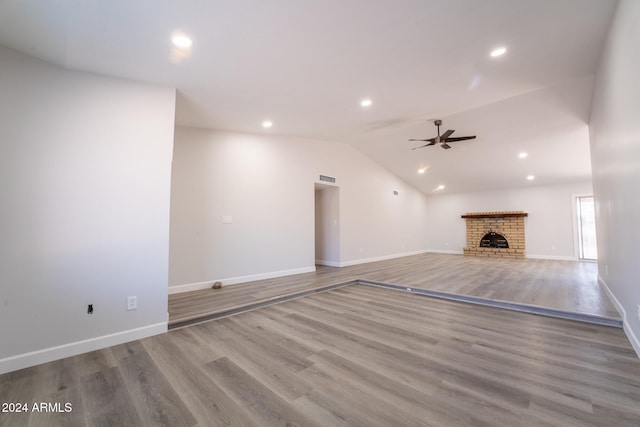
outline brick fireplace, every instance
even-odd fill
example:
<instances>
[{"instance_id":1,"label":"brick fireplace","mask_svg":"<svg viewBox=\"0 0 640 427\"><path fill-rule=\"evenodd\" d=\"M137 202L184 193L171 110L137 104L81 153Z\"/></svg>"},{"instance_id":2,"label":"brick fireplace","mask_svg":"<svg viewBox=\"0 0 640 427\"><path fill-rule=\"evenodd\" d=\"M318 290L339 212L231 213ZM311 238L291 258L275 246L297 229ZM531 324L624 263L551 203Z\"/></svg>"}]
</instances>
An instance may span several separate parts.
<instances>
[{"instance_id":1,"label":"brick fireplace","mask_svg":"<svg viewBox=\"0 0 640 427\"><path fill-rule=\"evenodd\" d=\"M524 219L528 214L521 211L504 211L500 212L483 212L467 213L461 216L466 220L466 229L467 245L464 249L464 256L474 256L519 259L525 258L525 228Z\"/></svg>"}]
</instances>

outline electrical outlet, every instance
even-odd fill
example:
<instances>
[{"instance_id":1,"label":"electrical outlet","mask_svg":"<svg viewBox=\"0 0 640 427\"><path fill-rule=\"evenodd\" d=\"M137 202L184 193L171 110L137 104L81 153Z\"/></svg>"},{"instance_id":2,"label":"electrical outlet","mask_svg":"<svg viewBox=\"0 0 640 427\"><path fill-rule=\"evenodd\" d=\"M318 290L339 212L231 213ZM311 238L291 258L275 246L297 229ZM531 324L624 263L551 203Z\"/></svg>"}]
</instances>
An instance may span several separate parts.
<instances>
[{"instance_id":1,"label":"electrical outlet","mask_svg":"<svg viewBox=\"0 0 640 427\"><path fill-rule=\"evenodd\" d=\"M131 296L127 297L127 310L133 310L137 309L137 296Z\"/></svg>"}]
</instances>

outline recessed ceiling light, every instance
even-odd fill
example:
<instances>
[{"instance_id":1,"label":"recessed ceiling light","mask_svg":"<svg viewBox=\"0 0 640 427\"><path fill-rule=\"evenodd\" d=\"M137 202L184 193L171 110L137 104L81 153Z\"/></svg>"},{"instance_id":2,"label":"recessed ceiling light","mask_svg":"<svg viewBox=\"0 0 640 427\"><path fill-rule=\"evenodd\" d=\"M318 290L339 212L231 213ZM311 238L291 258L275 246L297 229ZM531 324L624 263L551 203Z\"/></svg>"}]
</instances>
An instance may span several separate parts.
<instances>
[{"instance_id":1,"label":"recessed ceiling light","mask_svg":"<svg viewBox=\"0 0 640 427\"><path fill-rule=\"evenodd\" d=\"M493 57L498 57L504 55L507 51L506 47L498 47L490 52L490 56Z\"/></svg>"},{"instance_id":2,"label":"recessed ceiling light","mask_svg":"<svg viewBox=\"0 0 640 427\"><path fill-rule=\"evenodd\" d=\"M533 175L529 175L525 178L528 180L530 180L530 181L535 179L535 176Z\"/></svg>"},{"instance_id":3,"label":"recessed ceiling light","mask_svg":"<svg viewBox=\"0 0 640 427\"><path fill-rule=\"evenodd\" d=\"M437 187L432 191L437 192L442 190L446 187L444 185L440 185Z\"/></svg>"},{"instance_id":4,"label":"recessed ceiling light","mask_svg":"<svg viewBox=\"0 0 640 427\"><path fill-rule=\"evenodd\" d=\"M262 127L266 128L270 128L274 125L273 124L271 121L267 120L266 120L262 122Z\"/></svg>"},{"instance_id":5,"label":"recessed ceiling light","mask_svg":"<svg viewBox=\"0 0 640 427\"><path fill-rule=\"evenodd\" d=\"M174 33L172 36L172 41L175 47L182 49L186 49L190 48L193 44L193 40L189 37L186 35L182 33Z\"/></svg>"},{"instance_id":6,"label":"recessed ceiling light","mask_svg":"<svg viewBox=\"0 0 640 427\"><path fill-rule=\"evenodd\" d=\"M368 107L372 105L372 100L367 98L368 99L363 99L360 103L361 106L364 107Z\"/></svg>"},{"instance_id":7,"label":"recessed ceiling light","mask_svg":"<svg viewBox=\"0 0 640 427\"><path fill-rule=\"evenodd\" d=\"M528 157L528 153L524 152L520 152L518 155L518 156L520 159L524 159L524 158Z\"/></svg>"},{"instance_id":8,"label":"recessed ceiling light","mask_svg":"<svg viewBox=\"0 0 640 427\"><path fill-rule=\"evenodd\" d=\"M426 172L426 168L421 168L416 171L420 174L424 174Z\"/></svg>"}]
</instances>

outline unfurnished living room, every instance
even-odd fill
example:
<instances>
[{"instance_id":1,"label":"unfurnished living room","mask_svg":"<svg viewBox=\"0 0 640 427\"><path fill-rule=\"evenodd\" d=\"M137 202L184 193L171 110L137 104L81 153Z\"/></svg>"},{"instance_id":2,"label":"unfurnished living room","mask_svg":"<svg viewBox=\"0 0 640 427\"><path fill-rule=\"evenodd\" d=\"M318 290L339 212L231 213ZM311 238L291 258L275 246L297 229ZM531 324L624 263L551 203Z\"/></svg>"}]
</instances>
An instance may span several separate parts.
<instances>
[{"instance_id":1,"label":"unfurnished living room","mask_svg":"<svg viewBox=\"0 0 640 427\"><path fill-rule=\"evenodd\" d=\"M640 426L640 202L640 0L412 0L204 1L2 0L0 12L0 426Z\"/></svg>"}]
</instances>

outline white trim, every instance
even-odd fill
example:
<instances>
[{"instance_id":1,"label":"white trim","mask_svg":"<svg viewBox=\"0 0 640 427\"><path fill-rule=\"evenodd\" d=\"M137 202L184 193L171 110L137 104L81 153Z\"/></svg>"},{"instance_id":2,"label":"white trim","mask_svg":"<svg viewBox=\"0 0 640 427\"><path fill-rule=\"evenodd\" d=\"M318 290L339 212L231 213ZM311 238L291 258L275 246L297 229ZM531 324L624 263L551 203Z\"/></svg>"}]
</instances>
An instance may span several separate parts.
<instances>
[{"instance_id":1,"label":"white trim","mask_svg":"<svg viewBox=\"0 0 640 427\"><path fill-rule=\"evenodd\" d=\"M340 186L336 183L332 183L328 181L319 181L319 179L315 181L314 182L314 189L322 188L320 189L329 188L340 188ZM318 173L317 176L321 175L325 174L322 174ZM327 176L329 175L325 175L326 177Z\"/></svg>"},{"instance_id":2,"label":"white trim","mask_svg":"<svg viewBox=\"0 0 640 427\"><path fill-rule=\"evenodd\" d=\"M168 293L173 294L205 289L210 288L216 281L220 281L224 286L254 281L282 277L299 274L312 272L316 271L315 265L311 267L305 267L294 269L286 270L250 275L233 277L229 278L212 280L188 284L169 286Z\"/></svg>"},{"instance_id":3,"label":"white trim","mask_svg":"<svg viewBox=\"0 0 640 427\"><path fill-rule=\"evenodd\" d=\"M321 265L333 267L340 267L340 262L323 260L315 260L315 264L317 265Z\"/></svg>"},{"instance_id":4,"label":"white trim","mask_svg":"<svg viewBox=\"0 0 640 427\"><path fill-rule=\"evenodd\" d=\"M427 252L430 253L439 253L446 254L461 255L465 253L461 250L449 250L431 249L427 249Z\"/></svg>"},{"instance_id":5,"label":"white trim","mask_svg":"<svg viewBox=\"0 0 640 427\"><path fill-rule=\"evenodd\" d=\"M568 261L583 261L585 260L580 260L576 257L572 256L548 255L534 255L526 254L526 258L535 259L561 260Z\"/></svg>"},{"instance_id":6,"label":"white trim","mask_svg":"<svg viewBox=\"0 0 640 427\"><path fill-rule=\"evenodd\" d=\"M421 250L417 251L395 254L387 255L383 256L364 259L360 259L342 262L339 263L341 267L349 266L367 263L386 260L398 258L426 253L429 251L427 250Z\"/></svg>"},{"instance_id":7,"label":"white trim","mask_svg":"<svg viewBox=\"0 0 640 427\"><path fill-rule=\"evenodd\" d=\"M0 360L0 374L17 370L92 351L164 333L168 331L168 322L162 322L146 326L97 337L52 347L5 358Z\"/></svg>"},{"instance_id":8,"label":"white trim","mask_svg":"<svg viewBox=\"0 0 640 427\"><path fill-rule=\"evenodd\" d=\"M598 281L605 291L607 295L618 312L620 316L624 319L626 315L626 311L622 305L615 296L606 283L602 277L598 274Z\"/></svg>"},{"instance_id":9,"label":"white trim","mask_svg":"<svg viewBox=\"0 0 640 427\"><path fill-rule=\"evenodd\" d=\"M623 329L632 346L635 351L637 356L640 358L640 341L631 328L625 320L623 320Z\"/></svg>"},{"instance_id":10,"label":"white trim","mask_svg":"<svg viewBox=\"0 0 640 427\"><path fill-rule=\"evenodd\" d=\"M576 257L567 256L551 255L526 255L526 258L537 259L561 260L572 261L580 261L591 262L591 260L580 260ZM427 253L435 253L450 254L459 255L463 254L463 251L450 250L432 249L427 249Z\"/></svg>"},{"instance_id":11,"label":"white trim","mask_svg":"<svg viewBox=\"0 0 640 427\"><path fill-rule=\"evenodd\" d=\"M195 283L179 285L169 286L168 291L168 295L199 290L211 288L216 281L215 279L211 281L197 282Z\"/></svg>"},{"instance_id":12,"label":"white trim","mask_svg":"<svg viewBox=\"0 0 640 427\"><path fill-rule=\"evenodd\" d=\"M621 316L623 320L623 329L629 341L639 358L640 358L640 341L631 328L627 320L627 314L625 309L600 275L598 275L598 280L601 285L604 289L612 303L618 312Z\"/></svg>"},{"instance_id":13,"label":"white trim","mask_svg":"<svg viewBox=\"0 0 640 427\"><path fill-rule=\"evenodd\" d=\"M572 222L573 242L573 250L575 258L578 259L579 257L579 244L580 246L579 237L578 217L577 208L577 201L578 197L586 196L586 194L572 194L571 197Z\"/></svg>"}]
</instances>

